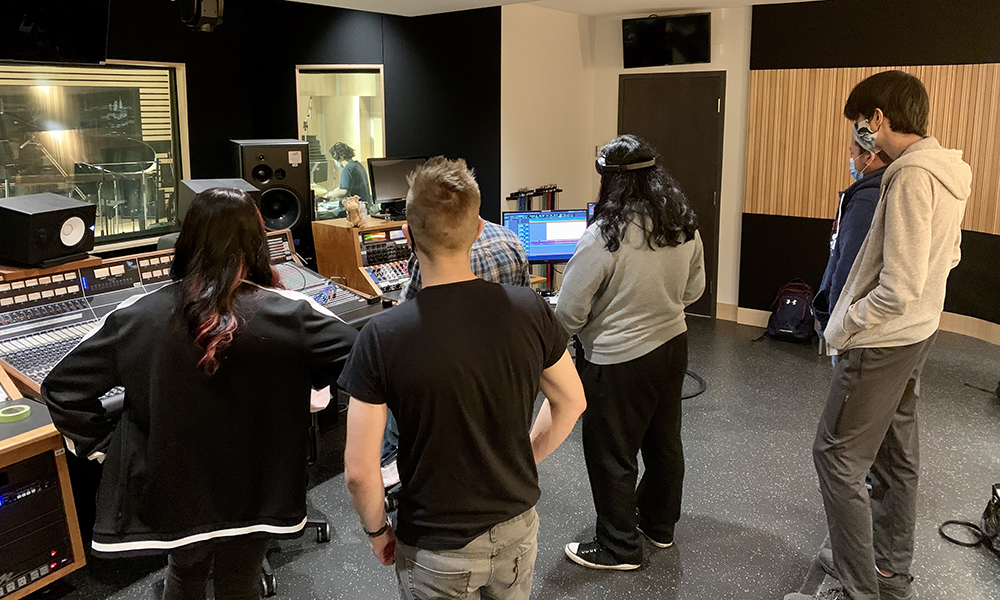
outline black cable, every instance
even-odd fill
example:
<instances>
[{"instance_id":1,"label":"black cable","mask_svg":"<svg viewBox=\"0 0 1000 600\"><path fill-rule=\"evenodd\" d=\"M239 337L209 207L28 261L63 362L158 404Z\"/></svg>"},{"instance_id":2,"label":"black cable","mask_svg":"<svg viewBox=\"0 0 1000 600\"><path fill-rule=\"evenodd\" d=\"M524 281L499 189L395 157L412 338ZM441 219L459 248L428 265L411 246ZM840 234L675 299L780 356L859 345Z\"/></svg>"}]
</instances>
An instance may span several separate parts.
<instances>
[{"instance_id":1,"label":"black cable","mask_svg":"<svg viewBox=\"0 0 1000 600\"><path fill-rule=\"evenodd\" d=\"M688 399L693 398L705 392L707 388L707 384L705 380L698 374L691 370L687 370L686 375L694 379L699 385L699 389L693 393L687 394L682 395L682 399Z\"/></svg>"},{"instance_id":2,"label":"black cable","mask_svg":"<svg viewBox=\"0 0 1000 600\"><path fill-rule=\"evenodd\" d=\"M955 520L948 520L941 524L938 529L940 536L946 540L954 544L965 547L976 547L982 544L986 541L986 537L979 526L971 522ZM972 536L976 538L976 542L968 542L959 540L945 533L945 526L961 526L967 528Z\"/></svg>"},{"instance_id":3,"label":"black cable","mask_svg":"<svg viewBox=\"0 0 1000 600\"><path fill-rule=\"evenodd\" d=\"M972 389L979 391L984 392L991 395L996 395L996 391L988 389L966 382L964 385ZM1000 387L997 388L1000 390Z\"/></svg>"}]
</instances>

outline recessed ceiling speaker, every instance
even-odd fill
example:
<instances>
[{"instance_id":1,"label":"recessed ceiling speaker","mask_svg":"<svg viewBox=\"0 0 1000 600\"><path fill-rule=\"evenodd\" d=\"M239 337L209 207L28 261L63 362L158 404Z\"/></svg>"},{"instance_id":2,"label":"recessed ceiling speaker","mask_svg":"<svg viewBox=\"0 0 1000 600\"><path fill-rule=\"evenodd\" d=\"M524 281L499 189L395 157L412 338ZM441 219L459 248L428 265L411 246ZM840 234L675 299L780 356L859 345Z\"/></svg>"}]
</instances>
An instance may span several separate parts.
<instances>
[{"instance_id":1,"label":"recessed ceiling speaker","mask_svg":"<svg viewBox=\"0 0 1000 600\"><path fill-rule=\"evenodd\" d=\"M180 6L181 20L191 28L199 31L210 32L223 22L223 8L224 0L177 0Z\"/></svg>"},{"instance_id":2,"label":"recessed ceiling speaker","mask_svg":"<svg viewBox=\"0 0 1000 600\"><path fill-rule=\"evenodd\" d=\"M291 229L297 252L308 261L315 261L312 231L313 209L309 176L309 147L307 142L293 139L277 139L273 140L233 140L237 175L260 190L258 203L266 228L272 230Z\"/></svg>"},{"instance_id":3,"label":"recessed ceiling speaker","mask_svg":"<svg viewBox=\"0 0 1000 600\"><path fill-rule=\"evenodd\" d=\"M0 199L0 260L17 265L49 267L85 257L94 246L94 230L96 218L96 205L52 193L42 193Z\"/></svg>"}]
</instances>

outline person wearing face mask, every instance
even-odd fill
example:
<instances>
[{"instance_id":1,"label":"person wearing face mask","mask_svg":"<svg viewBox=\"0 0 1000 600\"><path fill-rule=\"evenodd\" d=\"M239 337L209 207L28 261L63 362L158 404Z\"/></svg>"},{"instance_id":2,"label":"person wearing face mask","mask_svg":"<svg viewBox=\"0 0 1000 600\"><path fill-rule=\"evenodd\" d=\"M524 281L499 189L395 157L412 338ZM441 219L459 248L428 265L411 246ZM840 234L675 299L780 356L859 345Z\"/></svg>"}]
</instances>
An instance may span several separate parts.
<instances>
[{"instance_id":1,"label":"person wearing face mask","mask_svg":"<svg viewBox=\"0 0 1000 600\"><path fill-rule=\"evenodd\" d=\"M373 203L368 180L368 175L364 167L355 159L355 150L343 142L337 142L330 148L330 153L337 165L342 168L339 187L327 193L325 198L330 199L358 196L359 200L366 205L369 214L375 214L377 208ZM346 211L339 207L336 216L346 216Z\"/></svg>"},{"instance_id":2,"label":"person wearing face mask","mask_svg":"<svg viewBox=\"0 0 1000 600\"><path fill-rule=\"evenodd\" d=\"M863 148L856 134L850 146L849 168L854 183L840 194L840 200L830 240L830 257L821 284L814 301L814 311L820 326L820 335L829 322L830 312L835 305L863 241L868 233L879 198L882 175L891 159L883 152L878 152L873 144L867 143Z\"/></svg>"},{"instance_id":3,"label":"person wearing face mask","mask_svg":"<svg viewBox=\"0 0 1000 600\"><path fill-rule=\"evenodd\" d=\"M812 451L826 514L831 550L828 564L844 588L840 597L850 600L910 600L914 594L910 572L913 556L919 471L918 404L922 370L935 339L943 310L948 276L961 259L961 224L971 190L972 170L962 159L962 151L943 148L928 132L929 96L918 78L894 69L864 79L853 89L845 105L844 116L851 121L860 144L885 151L894 161L883 173L883 191L867 233L824 330L825 340L839 355ZM874 482L870 495L865 486L865 473L871 470ZM811 597L800 593L786 595L785 600L803 600Z\"/></svg>"}]
</instances>

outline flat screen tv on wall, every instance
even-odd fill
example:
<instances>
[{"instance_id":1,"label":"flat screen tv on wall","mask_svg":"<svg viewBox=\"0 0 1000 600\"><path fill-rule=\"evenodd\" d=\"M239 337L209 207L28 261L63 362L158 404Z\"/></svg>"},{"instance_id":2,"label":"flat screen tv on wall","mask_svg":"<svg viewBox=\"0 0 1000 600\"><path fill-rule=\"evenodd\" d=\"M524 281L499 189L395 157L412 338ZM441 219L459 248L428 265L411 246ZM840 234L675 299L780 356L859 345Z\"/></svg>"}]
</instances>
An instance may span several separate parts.
<instances>
[{"instance_id":1,"label":"flat screen tv on wall","mask_svg":"<svg viewBox=\"0 0 1000 600\"><path fill-rule=\"evenodd\" d=\"M101 64L106 60L110 0L0 0L0 61Z\"/></svg>"},{"instance_id":2,"label":"flat screen tv on wall","mask_svg":"<svg viewBox=\"0 0 1000 600\"><path fill-rule=\"evenodd\" d=\"M626 19L622 20L623 40L624 68L632 68L695 63L706 63L711 61L711 13L695 14L659 17L655 16L635 19Z\"/></svg>"}]
</instances>

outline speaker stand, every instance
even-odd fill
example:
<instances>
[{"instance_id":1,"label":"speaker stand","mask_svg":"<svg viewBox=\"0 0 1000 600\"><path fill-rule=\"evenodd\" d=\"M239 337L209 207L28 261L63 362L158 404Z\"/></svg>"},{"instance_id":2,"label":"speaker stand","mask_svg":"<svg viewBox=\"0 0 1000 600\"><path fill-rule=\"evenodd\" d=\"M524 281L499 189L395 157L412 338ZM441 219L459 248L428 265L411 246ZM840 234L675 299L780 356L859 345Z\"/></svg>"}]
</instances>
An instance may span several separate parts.
<instances>
[{"instance_id":1,"label":"speaker stand","mask_svg":"<svg viewBox=\"0 0 1000 600\"><path fill-rule=\"evenodd\" d=\"M46 269L62 265L67 263L86 259L89 255L88 253L84 252L71 255L50 259L47 260L32 266L39 268Z\"/></svg>"}]
</instances>

